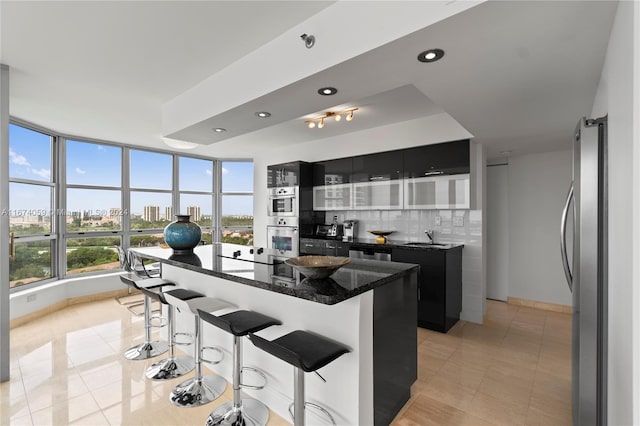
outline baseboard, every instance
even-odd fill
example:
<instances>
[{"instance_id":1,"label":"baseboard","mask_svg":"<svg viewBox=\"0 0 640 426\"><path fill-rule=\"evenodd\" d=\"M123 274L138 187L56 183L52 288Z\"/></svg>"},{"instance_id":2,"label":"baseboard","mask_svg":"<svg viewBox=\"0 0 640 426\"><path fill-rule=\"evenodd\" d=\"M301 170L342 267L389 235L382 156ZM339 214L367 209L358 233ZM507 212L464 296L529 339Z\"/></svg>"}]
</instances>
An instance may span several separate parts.
<instances>
[{"instance_id":1,"label":"baseboard","mask_svg":"<svg viewBox=\"0 0 640 426\"><path fill-rule=\"evenodd\" d=\"M524 306L544 310L561 313L572 314L572 306L565 305L546 302L524 299L512 297L508 297L507 302L509 304L519 306Z\"/></svg>"},{"instance_id":2,"label":"baseboard","mask_svg":"<svg viewBox=\"0 0 640 426\"><path fill-rule=\"evenodd\" d=\"M10 323L10 328L18 327L43 316L62 309L68 306L84 303L93 302L110 298L114 298L120 296L125 296L130 293L126 287L122 289L75 297L63 300L39 310L11 320Z\"/></svg>"}]
</instances>

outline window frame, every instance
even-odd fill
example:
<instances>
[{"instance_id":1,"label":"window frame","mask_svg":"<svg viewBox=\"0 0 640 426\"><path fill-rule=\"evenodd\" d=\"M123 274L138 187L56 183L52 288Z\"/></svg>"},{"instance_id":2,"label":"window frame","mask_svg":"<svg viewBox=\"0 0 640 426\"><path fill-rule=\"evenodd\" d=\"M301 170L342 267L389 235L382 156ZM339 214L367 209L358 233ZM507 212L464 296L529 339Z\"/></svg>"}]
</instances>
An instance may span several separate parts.
<instances>
[{"instance_id":1,"label":"window frame","mask_svg":"<svg viewBox=\"0 0 640 426\"><path fill-rule=\"evenodd\" d=\"M13 178L9 174L9 186L13 183L24 184L50 188L50 198L49 203L51 224L49 232L41 234L13 235L14 244L42 241L49 241L51 253L50 268L50 277L15 287L10 288L10 294L16 292L33 288L59 280L60 272L56 258L57 250L59 239L59 229L57 225L57 215L59 204L59 163L57 155L60 139L56 134L40 126L35 125L22 120L10 118L9 124L35 132L43 134L49 137L50 161L50 181L45 181L32 179L18 178ZM9 146L11 146L11 138L9 137ZM14 207L9 206L11 210ZM11 227L9 231L11 236Z\"/></svg>"},{"instance_id":2,"label":"window frame","mask_svg":"<svg viewBox=\"0 0 640 426\"><path fill-rule=\"evenodd\" d=\"M51 182L39 181L21 178L10 178L9 182L52 187L51 208L53 216L51 220L51 230L49 234L16 236L15 241L26 242L46 240L51 241L51 277L31 283L12 288L11 293L27 290L64 279L110 274L118 270L95 271L71 275L67 275L67 240L78 238L120 237L120 246L126 250L131 246L131 237L163 233L163 228L155 229L130 229L130 218L131 208L130 197L132 192L171 193L173 215L180 211L180 194L206 195L211 197L211 207L212 217L211 226L202 226L203 233L212 233L212 243L217 243L221 241L222 162L246 162L253 163L253 159L217 158L185 154L181 152L130 145L122 143L61 133L10 116L10 124L25 128L49 136L51 143ZM117 147L121 149L121 187L93 185L67 184L67 140L77 142ZM87 189L120 191L121 208L123 213L121 217L121 228L117 230L79 231L67 231L66 223L67 203L67 189ZM130 150L144 151L171 156L173 177L171 190L130 187ZM179 190L179 163L181 157L210 161L212 166L212 191ZM238 195L253 196L255 192L228 192L223 195ZM233 227L233 228L253 230L253 226Z\"/></svg>"},{"instance_id":3,"label":"window frame","mask_svg":"<svg viewBox=\"0 0 640 426\"><path fill-rule=\"evenodd\" d=\"M245 191L233 191L223 192L223 179L222 168L223 163L234 162L241 162L254 164L254 160L242 159L219 159L218 162L217 167L214 173L217 177L216 198L216 203L218 207L216 214L217 218L216 223L217 232L215 235L218 242L222 242L222 232L225 230L249 230L254 231L254 225L250 226L222 226L222 200L224 196L250 196L254 198L255 186L251 192ZM255 176L255 167L253 170L253 176Z\"/></svg>"}]
</instances>

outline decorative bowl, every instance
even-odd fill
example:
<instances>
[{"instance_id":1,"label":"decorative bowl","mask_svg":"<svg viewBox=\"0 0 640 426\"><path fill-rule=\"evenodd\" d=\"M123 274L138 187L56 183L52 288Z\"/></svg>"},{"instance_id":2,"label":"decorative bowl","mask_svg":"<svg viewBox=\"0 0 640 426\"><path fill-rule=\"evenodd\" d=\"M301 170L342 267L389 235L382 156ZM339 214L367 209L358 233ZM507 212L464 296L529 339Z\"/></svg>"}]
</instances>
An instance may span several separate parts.
<instances>
[{"instance_id":1,"label":"decorative bowl","mask_svg":"<svg viewBox=\"0 0 640 426\"><path fill-rule=\"evenodd\" d=\"M327 278L343 266L349 263L350 259L345 257L325 256L301 256L285 260L285 264L289 265L305 276L310 279L322 279Z\"/></svg>"},{"instance_id":2,"label":"decorative bowl","mask_svg":"<svg viewBox=\"0 0 640 426\"><path fill-rule=\"evenodd\" d=\"M377 236L376 241L379 244L385 244L387 241L386 236L391 234L396 231L394 231L384 230L386 231L376 230L367 231L372 234Z\"/></svg>"}]
</instances>

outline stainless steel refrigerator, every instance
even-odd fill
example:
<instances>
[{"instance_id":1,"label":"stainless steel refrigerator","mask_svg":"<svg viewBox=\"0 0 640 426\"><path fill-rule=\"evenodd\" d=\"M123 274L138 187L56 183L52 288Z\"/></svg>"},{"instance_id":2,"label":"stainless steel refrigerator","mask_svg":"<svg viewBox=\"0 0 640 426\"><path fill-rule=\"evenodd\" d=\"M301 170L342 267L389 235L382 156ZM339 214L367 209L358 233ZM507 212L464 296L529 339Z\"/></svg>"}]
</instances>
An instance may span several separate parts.
<instances>
[{"instance_id":1,"label":"stainless steel refrigerator","mask_svg":"<svg viewBox=\"0 0 640 426\"><path fill-rule=\"evenodd\" d=\"M572 331L572 363L573 425L607 425L607 257L608 247L607 218L607 116L596 119L580 119L574 135L573 179L563 212L561 223L561 247L562 261L573 300ZM573 232L567 232L567 224L573 222ZM572 248L572 253L566 253L569 244Z\"/></svg>"}]
</instances>

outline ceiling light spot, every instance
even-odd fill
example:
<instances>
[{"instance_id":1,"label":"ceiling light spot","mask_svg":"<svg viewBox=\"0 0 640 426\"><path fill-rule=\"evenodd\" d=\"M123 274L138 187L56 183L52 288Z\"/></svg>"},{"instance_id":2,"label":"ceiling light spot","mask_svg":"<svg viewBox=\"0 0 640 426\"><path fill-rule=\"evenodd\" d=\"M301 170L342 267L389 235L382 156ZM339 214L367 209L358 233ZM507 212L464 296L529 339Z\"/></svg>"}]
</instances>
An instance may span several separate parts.
<instances>
[{"instance_id":1,"label":"ceiling light spot","mask_svg":"<svg viewBox=\"0 0 640 426\"><path fill-rule=\"evenodd\" d=\"M260 118L267 118L271 116L271 113L264 111L260 111L262 112L256 112L255 115Z\"/></svg>"},{"instance_id":2,"label":"ceiling light spot","mask_svg":"<svg viewBox=\"0 0 640 426\"><path fill-rule=\"evenodd\" d=\"M434 62L440 59L444 56L444 51L441 49L430 49L420 53L417 57L417 58L420 62L424 62L426 63L430 62Z\"/></svg>"},{"instance_id":3,"label":"ceiling light spot","mask_svg":"<svg viewBox=\"0 0 640 426\"><path fill-rule=\"evenodd\" d=\"M214 128L213 130L218 133L221 133L226 131L226 129L222 128Z\"/></svg>"},{"instance_id":4,"label":"ceiling light spot","mask_svg":"<svg viewBox=\"0 0 640 426\"><path fill-rule=\"evenodd\" d=\"M336 88L332 87L323 87L318 90L318 92L320 95L327 96L335 95L336 94L338 90Z\"/></svg>"}]
</instances>

